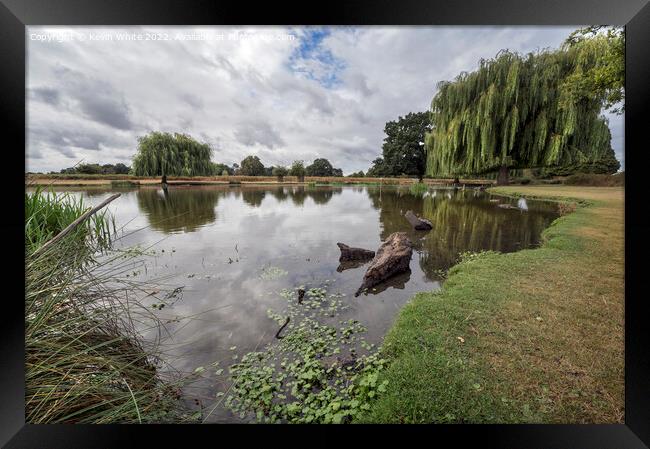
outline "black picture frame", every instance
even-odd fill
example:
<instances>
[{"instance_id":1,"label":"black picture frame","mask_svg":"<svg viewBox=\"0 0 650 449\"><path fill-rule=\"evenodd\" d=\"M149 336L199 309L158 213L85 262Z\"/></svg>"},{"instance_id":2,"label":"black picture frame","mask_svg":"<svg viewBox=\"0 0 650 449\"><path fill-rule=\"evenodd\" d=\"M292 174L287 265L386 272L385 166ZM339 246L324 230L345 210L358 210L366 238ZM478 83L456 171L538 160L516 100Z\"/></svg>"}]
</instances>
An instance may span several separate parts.
<instances>
[{"instance_id":1,"label":"black picture frame","mask_svg":"<svg viewBox=\"0 0 650 449\"><path fill-rule=\"evenodd\" d=\"M645 327L646 299L643 291L645 276L644 260L650 248L648 234L650 223L644 216L644 168L649 166L646 132L650 103L650 4L645 0L578 0L570 2L557 0L465 0L461 1L359 0L345 3L267 2L254 5L246 2L190 0L179 1L73 0L0 0L0 113L5 145L3 151L8 166L1 179L9 192L2 196L3 216L0 229L6 248L4 285L12 287L3 294L0 383L0 443L9 448L35 447L62 448L84 447L177 446L199 443L199 437L213 444L224 444L226 434L239 442L251 438L262 438L289 445L292 439L279 433L299 431L312 438L296 440L300 444L314 444L313 432L326 432L328 437L321 443L337 444L356 433L371 434L377 438L405 434L436 444L451 437L454 445L525 448L640 448L650 445L650 334ZM251 433L238 426L29 425L24 420L24 304L20 297L24 292L24 249L22 237L24 218L17 212L23 209L24 178L18 168L26 162L18 151L25 143L25 25L181 25L261 24L404 25L569 25L605 24L626 26L626 94L625 139L626 189L625 202L625 425L497 425L370 426L331 426L315 427L257 426Z\"/></svg>"}]
</instances>

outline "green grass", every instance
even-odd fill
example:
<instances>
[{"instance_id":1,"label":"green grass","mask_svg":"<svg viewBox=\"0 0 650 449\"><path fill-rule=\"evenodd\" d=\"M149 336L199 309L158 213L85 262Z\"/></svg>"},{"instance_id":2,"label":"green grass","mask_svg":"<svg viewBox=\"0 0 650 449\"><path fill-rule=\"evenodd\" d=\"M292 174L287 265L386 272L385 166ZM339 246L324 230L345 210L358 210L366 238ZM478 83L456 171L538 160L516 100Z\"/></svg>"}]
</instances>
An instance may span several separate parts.
<instances>
[{"instance_id":1,"label":"green grass","mask_svg":"<svg viewBox=\"0 0 650 449\"><path fill-rule=\"evenodd\" d=\"M82 198L73 197L68 193L55 193L51 191L46 192L39 186L33 192L25 194L25 240L26 250L29 254L60 232L88 209L84 204ZM115 230L114 222L108 215L106 209L96 213L73 231L71 239L82 242L86 239L90 239L104 248L110 244L111 231Z\"/></svg>"},{"instance_id":2,"label":"green grass","mask_svg":"<svg viewBox=\"0 0 650 449\"><path fill-rule=\"evenodd\" d=\"M623 358L623 192L621 188L594 188L559 186L513 186L493 189L494 193L554 199L578 203L575 211L556 220L543 234L544 242L541 247L508 254L485 253L466 260L452 268L441 292L420 292L402 309L385 339L383 350L390 366L379 378L389 381L388 391L375 402L371 411L357 421L363 422L470 423L623 423L624 397Z\"/></svg>"},{"instance_id":3,"label":"green grass","mask_svg":"<svg viewBox=\"0 0 650 449\"><path fill-rule=\"evenodd\" d=\"M156 317L140 303L138 298L143 295L142 286L127 280L124 276L141 266L140 251L114 251L110 249L110 222L108 216L100 214L61 240L35 255L34 251L85 211L84 203L69 196L55 196L37 191L26 195L26 219L25 230L26 246L25 343L25 415L27 423L134 423L178 421L184 419L175 396L181 380L161 375L160 346L145 342L140 336L143 329L158 329L160 324Z\"/></svg>"},{"instance_id":4,"label":"green grass","mask_svg":"<svg viewBox=\"0 0 650 449\"><path fill-rule=\"evenodd\" d=\"M424 193L428 191L428 187L426 184L422 183L413 183L409 188L410 192L414 195L419 196L423 195Z\"/></svg>"}]
</instances>

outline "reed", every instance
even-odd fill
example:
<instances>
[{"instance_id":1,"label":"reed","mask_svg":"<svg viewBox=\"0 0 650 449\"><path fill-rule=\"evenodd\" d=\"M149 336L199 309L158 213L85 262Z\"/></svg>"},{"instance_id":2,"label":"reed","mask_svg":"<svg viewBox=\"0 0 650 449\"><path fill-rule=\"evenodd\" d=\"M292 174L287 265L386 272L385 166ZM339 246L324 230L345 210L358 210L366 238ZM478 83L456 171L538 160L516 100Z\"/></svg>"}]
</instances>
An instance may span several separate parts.
<instances>
[{"instance_id":1,"label":"reed","mask_svg":"<svg viewBox=\"0 0 650 449\"><path fill-rule=\"evenodd\" d=\"M26 194L26 215L25 230L26 248L25 351L26 422L31 423L126 423L167 422L183 420L184 416L177 402L182 378L162 364L160 339L149 343L141 337L143 331L162 328L155 315L140 304L139 296L144 296L143 286L129 280L124 276L142 263L141 252L137 250L116 251L111 249L111 220L106 211L94 216L66 237L35 254L34 251L85 211L83 201L69 197L38 191Z\"/></svg>"}]
</instances>

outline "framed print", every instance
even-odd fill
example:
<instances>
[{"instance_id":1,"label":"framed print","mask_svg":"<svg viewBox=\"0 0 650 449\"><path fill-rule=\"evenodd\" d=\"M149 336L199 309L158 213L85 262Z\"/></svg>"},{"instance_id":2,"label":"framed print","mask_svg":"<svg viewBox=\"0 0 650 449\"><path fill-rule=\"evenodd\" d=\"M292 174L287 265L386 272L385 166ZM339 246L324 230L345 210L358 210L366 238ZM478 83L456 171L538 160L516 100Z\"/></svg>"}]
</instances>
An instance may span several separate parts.
<instances>
[{"instance_id":1,"label":"framed print","mask_svg":"<svg viewBox=\"0 0 650 449\"><path fill-rule=\"evenodd\" d=\"M395 433L435 440L443 436L465 446L639 448L648 446L648 338L644 328L644 257L648 248L643 203L649 68L650 8L644 1L508 2L353 2L308 9L301 3L252 5L228 2L2 1L1 12L3 115L9 160L3 229L8 246L3 350L1 440L8 447L112 447L127 444L187 445L185 435L248 437L241 424L253 424L254 436L281 442L293 433L325 432L338 438Z\"/></svg>"}]
</instances>

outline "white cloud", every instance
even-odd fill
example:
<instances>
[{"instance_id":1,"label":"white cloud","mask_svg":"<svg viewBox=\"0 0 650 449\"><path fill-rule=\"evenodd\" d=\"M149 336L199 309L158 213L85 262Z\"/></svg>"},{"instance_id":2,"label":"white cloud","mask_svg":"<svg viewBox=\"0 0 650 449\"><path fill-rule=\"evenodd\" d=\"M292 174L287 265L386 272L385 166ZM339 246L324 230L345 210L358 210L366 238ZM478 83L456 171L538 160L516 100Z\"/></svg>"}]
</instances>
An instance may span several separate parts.
<instances>
[{"instance_id":1,"label":"white cloud","mask_svg":"<svg viewBox=\"0 0 650 449\"><path fill-rule=\"evenodd\" d=\"M452 79L461 71L475 70L480 58L491 58L502 48L524 52L559 45L574 27L370 27L296 28L264 27L190 27L174 28L152 27L29 27L27 35L28 138L27 161L28 171L57 171L82 159L88 162L129 162L137 147L137 137L153 130L184 132L211 143L215 149L213 160L230 164L257 153L265 165L287 164L296 159L310 160L324 156L347 173L368 168L372 160L380 154L385 123L409 112L427 110L439 81ZM148 33L166 34L170 41L117 41L119 33ZM622 117L612 116L610 123L616 154L622 157ZM31 34L47 35L67 33L85 41L47 42L30 40ZM223 40L174 40L175 34L223 36ZM114 36L112 41L90 41L89 34ZM228 40L236 32L248 38Z\"/></svg>"}]
</instances>

